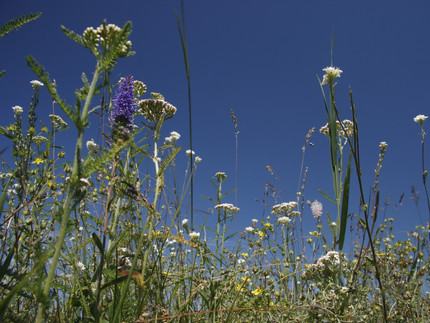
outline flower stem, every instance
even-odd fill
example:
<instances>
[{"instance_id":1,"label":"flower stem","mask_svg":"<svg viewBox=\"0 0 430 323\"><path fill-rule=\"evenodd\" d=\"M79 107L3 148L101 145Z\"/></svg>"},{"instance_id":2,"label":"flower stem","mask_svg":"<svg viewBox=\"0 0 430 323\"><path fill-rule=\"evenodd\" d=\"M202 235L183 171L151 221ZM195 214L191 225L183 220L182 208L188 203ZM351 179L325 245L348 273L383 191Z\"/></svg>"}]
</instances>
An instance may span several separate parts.
<instances>
[{"instance_id":1,"label":"flower stem","mask_svg":"<svg viewBox=\"0 0 430 323\"><path fill-rule=\"evenodd\" d=\"M46 308L48 304L49 294L50 289L58 261L65 238L71 210L72 201L79 183L79 167L84 131L84 127L80 126L78 129L78 136L76 144L74 162L71 179L70 180L69 188L66 199L64 203L63 212L61 219L60 230L57 239L56 247L46 281L43 289L42 296L43 297L38 306L38 312L36 320L36 323L40 323L43 322ZM85 121L87 117L89 107L100 73L99 69L97 68L94 74L80 119L81 123Z\"/></svg>"}]
</instances>

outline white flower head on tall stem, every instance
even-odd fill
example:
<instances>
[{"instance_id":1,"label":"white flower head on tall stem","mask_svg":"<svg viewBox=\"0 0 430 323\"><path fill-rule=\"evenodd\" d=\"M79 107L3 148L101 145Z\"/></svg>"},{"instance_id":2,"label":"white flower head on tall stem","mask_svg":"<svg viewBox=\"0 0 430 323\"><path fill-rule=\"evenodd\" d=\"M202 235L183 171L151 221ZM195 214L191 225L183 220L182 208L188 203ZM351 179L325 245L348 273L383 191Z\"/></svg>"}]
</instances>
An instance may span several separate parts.
<instances>
[{"instance_id":1,"label":"white flower head on tall stem","mask_svg":"<svg viewBox=\"0 0 430 323\"><path fill-rule=\"evenodd\" d=\"M419 115L417 115L414 119L415 122L419 123L421 127L423 126L423 122L429 117L421 114Z\"/></svg>"},{"instance_id":2,"label":"white flower head on tall stem","mask_svg":"<svg viewBox=\"0 0 430 323\"><path fill-rule=\"evenodd\" d=\"M16 106L12 107L13 110L16 115L20 115L23 111L23 108L19 106Z\"/></svg>"},{"instance_id":3,"label":"white flower head on tall stem","mask_svg":"<svg viewBox=\"0 0 430 323\"><path fill-rule=\"evenodd\" d=\"M340 77L340 74L344 72L339 68L332 66L330 66L325 68L322 70L326 73L323 77L322 85L323 84L328 84L334 80L336 78Z\"/></svg>"},{"instance_id":4,"label":"white flower head on tall stem","mask_svg":"<svg viewBox=\"0 0 430 323\"><path fill-rule=\"evenodd\" d=\"M43 87L43 83L37 80L33 80L29 82L32 84L33 89L37 89L41 87L42 85Z\"/></svg>"},{"instance_id":5,"label":"white flower head on tall stem","mask_svg":"<svg viewBox=\"0 0 430 323\"><path fill-rule=\"evenodd\" d=\"M323 208L322 202L321 204L318 200L315 200L311 205L312 215L313 213L314 218L319 219L321 217Z\"/></svg>"},{"instance_id":6,"label":"white flower head on tall stem","mask_svg":"<svg viewBox=\"0 0 430 323\"><path fill-rule=\"evenodd\" d=\"M186 152L187 156L191 158L194 154L195 156L195 152L191 150L186 150Z\"/></svg>"}]
</instances>

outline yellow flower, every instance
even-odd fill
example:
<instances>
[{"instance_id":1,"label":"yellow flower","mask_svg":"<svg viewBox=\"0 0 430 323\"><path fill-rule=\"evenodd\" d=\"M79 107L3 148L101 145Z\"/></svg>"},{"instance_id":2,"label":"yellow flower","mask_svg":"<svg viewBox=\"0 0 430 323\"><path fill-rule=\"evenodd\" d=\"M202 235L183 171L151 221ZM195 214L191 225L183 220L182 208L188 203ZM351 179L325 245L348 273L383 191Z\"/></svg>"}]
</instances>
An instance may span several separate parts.
<instances>
[{"instance_id":1,"label":"yellow flower","mask_svg":"<svg viewBox=\"0 0 430 323\"><path fill-rule=\"evenodd\" d=\"M321 232L313 231L308 233L311 235L314 236L320 236L321 234Z\"/></svg>"},{"instance_id":2,"label":"yellow flower","mask_svg":"<svg viewBox=\"0 0 430 323\"><path fill-rule=\"evenodd\" d=\"M273 301L272 300L269 304L269 306L273 307L275 305Z\"/></svg>"},{"instance_id":3,"label":"yellow flower","mask_svg":"<svg viewBox=\"0 0 430 323\"><path fill-rule=\"evenodd\" d=\"M260 295L261 293L262 295L263 290L260 288L258 288L254 290L252 292L250 292L256 296Z\"/></svg>"},{"instance_id":4,"label":"yellow flower","mask_svg":"<svg viewBox=\"0 0 430 323\"><path fill-rule=\"evenodd\" d=\"M245 286L244 288L244 286L239 284L238 286L237 284L237 291L242 292L246 291L247 290Z\"/></svg>"},{"instance_id":5,"label":"yellow flower","mask_svg":"<svg viewBox=\"0 0 430 323\"><path fill-rule=\"evenodd\" d=\"M38 164L45 162L40 158L39 157L35 159L32 163L33 164L35 164L40 165Z\"/></svg>"},{"instance_id":6,"label":"yellow flower","mask_svg":"<svg viewBox=\"0 0 430 323\"><path fill-rule=\"evenodd\" d=\"M249 256L248 253L242 253L241 255L244 257L248 257Z\"/></svg>"},{"instance_id":7,"label":"yellow flower","mask_svg":"<svg viewBox=\"0 0 430 323\"><path fill-rule=\"evenodd\" d=\"M258 234L260 237L264 237L265 236L264 232L260 231L259 230Z\"/></svg>"},{"instance_id":8,"label":"yellow flower","mask_svg":"<svg viewBox=\"0 0 430 323\"><path fill-rule=\"evenodd\" d=\"M11 125L6 128L6 129L10 131L14 131L15 130L15 126L13 125Z\"/></svg>"},{"instance_id":9,"label":"yellow flower","mask_svg":"<svg viewBox=\"0 0 430 323\"><path fill-rule=\"evenodd\" d=\"M48 133L48 131L47 127L42 127L41 131L45 133Z\"/></svg>"},{"instance_id":10,"label":"yellow flower","mask_svg":"<svg viewBox=\"0 0 430 323\"><path fill-rule=\"evenodd\" d=\"M35 132L35 128L34 127L30 127L29 129L29 133L34 133Z\"/></svg>"},{"instance_id":11,"label":"yellow flower","mask_svg":"<svg viewBox=\"0 0 430 323\"><path fill-rule=\"evenodd\" d=\"M242 277L241 279L245 282L251 281L250 280L250 278L248 277Z\"/></svg>"}]
</instances>

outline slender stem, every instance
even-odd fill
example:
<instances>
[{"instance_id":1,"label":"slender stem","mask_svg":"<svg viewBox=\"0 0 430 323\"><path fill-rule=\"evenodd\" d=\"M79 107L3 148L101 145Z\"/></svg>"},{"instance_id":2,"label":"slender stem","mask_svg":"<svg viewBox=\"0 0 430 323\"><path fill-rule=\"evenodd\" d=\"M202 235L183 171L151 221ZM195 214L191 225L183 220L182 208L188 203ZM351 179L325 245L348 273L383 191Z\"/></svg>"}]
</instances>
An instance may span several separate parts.
<instances>
[{"instance_id":1,"label":"slender stem","mask_svg":"<svg viewBox=\"0 0 430 323\"><path fill-rule=\"evenodd\" d=\"M84 127L82 126L78 128L78 136L76 144L74 162L73 168L68 191L66 199L64 203L63 212L61 220L60 229L57 239L56 247L46 281L43 290L42 296L43 298L39 304L37 317L36 319L36 323L40 323L44 321L45 310L48 304L49 294L50 289L58 261L65 238L67 232L67 228L71 211L72 201L75 195L76 190L79 183L79 167L84 131ZM80 119L81 122L86 120L90 103L100 74L98 67L94 74Z\"/></svg>"}]
</instances>

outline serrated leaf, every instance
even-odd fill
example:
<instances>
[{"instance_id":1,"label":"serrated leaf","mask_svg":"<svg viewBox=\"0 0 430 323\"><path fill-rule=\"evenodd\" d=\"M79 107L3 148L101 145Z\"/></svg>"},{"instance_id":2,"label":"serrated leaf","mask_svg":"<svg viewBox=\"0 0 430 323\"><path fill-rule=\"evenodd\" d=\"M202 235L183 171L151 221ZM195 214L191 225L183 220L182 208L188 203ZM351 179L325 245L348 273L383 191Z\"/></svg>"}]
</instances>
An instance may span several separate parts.
<instances>
[{"instance_id":1,"label":"serrated leaf","mask_svg":"<svg viewBox=\"0 0 430 323\"><path fill-rule=\"evenodd\" d=\"M21 26L29 22L38 18L41 14L40 12L38 13L32 13L20 16L20 17L12 19L2 26L0 28L0 38L4 36L10 32L14 30L18 30Z\"/></svg>"},{"instance_id":2,"label":"serrated leaf","mask_svg":"<svg viewBox=\"0 0 430 323\"><path fill-rule=\"evenodd\" d=\"M27 63L33 71L39 78L47 88L53 100L57 102L63 111L74 123L79 129L80 126L79 121L79 117L72 108L71 106L67 105L65 101L60 98L55 87L51 81L49 75L39 63L31 56L27 56Z\"/></svg>"},{"instance_id":3,"label":"serrated leaf","mask_svg":"<svg viewBox=\"0 0 430 323\"><path fill-rule=\"evenodd\" d=\"M161 176L164 172L165 170L170 164L174 159L178 153L181 149L181 147L177 148L175 148L167 157L162 163L159 169L157 176Z\"/></svg>"},{"instance_id":4,"label":"serrated leaf","mask_svg":"<svg viewBox=\"0 0 430 323\"><path fill-rule=\"evenodd\" d=\"M69 38L73 40L77 43L87 48L86 43L83 37L68 29L64 26L62 24L61 29L65 35L69 37Z\"/></svg>"}]
</instances>

